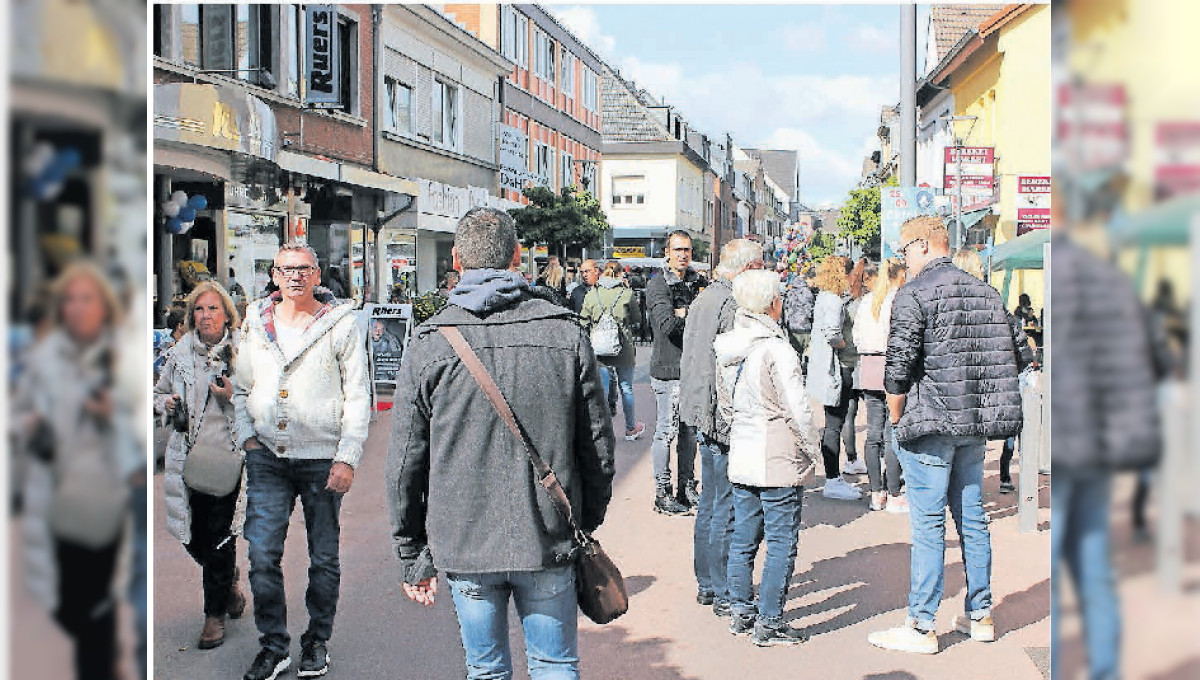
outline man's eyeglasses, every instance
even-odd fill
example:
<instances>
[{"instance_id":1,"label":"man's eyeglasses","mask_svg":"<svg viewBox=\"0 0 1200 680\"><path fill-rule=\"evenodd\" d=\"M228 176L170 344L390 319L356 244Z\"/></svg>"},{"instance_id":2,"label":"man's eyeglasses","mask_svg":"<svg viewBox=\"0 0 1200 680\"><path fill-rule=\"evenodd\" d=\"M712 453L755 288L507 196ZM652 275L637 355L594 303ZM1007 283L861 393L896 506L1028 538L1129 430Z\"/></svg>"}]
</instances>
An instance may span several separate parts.
<instances>
[{"instance_id":1,"label":"man's eyeglasses","mask_svg":"<svg viewBox=\"0 0 1200 680\"><path fill-rule=\"evenodd\" d=\"M297 274L303 277L307 277L316 271L316 267L308 265L303 265L299 266L273 266L273 269L286 277L296 276Z\"/></svg>"},{"instance_id":2,"label":"man's eyeglasses","mask_svg":"<svg viewBox=\"0 0 1200 680\"><path fill-rule=\"evenodd\" d=\"M927 239L921 237L910 240L906 243L900 247L898 253L901 259L906 259L906 252L909 247L915 243L919 241L924 241Z\"/></svg>"}]
</instances>

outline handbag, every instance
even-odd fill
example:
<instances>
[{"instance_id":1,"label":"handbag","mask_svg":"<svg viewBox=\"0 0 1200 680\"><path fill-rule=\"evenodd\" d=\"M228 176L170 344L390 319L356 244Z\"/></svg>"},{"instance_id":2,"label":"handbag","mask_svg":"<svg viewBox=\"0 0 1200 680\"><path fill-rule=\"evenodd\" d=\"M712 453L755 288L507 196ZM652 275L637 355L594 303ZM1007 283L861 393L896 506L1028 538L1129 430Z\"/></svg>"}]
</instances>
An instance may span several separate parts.
<instances>
[{"instance_id":1,"label":"handbag","mask_svg":"<svg viewBox=\"0 0 1200 680\"><path fill-rule=\"evenodd\" d=\"M881 354L866 354L860 356L859 362L860 384L862 390L884 392L884 370L886 362L886 356Z\"/></svg>"},{"instance_id":2,"label":"handbag","mask_svg":"<svg viewBox=\"0 0 1200 680\"><path fill-rule=\"evenodd\" d=\"M242 477L243 459L241 453L232 447L232 442L222 442L217 438L206 437L192 443L184 462L182 477L185 485L195 491L217 497L227 496L235 490ZM197 419L196 432L199 433L206 413L202 409Z\"/></svg>"},{"instance_id":3,"label":"handbag","mask_svg":"<svg viewBox=\"0 0 1200 680\"><path fill-rule=\"evenodd\" d=\"M554 473L536 451L518 423L509 405L481 361L457 328L443 326L438 329L448 341L507 426L523 445L539 480L559 514L568 522L577 545L576 584L579 609L590 619L599 624L611 622L628 611L629 601L623 577L614 562L604 551L597 540L578 526L569 499Z\"/></svg>"},{"instance_id":4,"label":"handbag","mask_svg":"<svg viewBox=\"0 0 1200 680\"><path fill-rule=\"evenodd\" d=\"M64 542L96 550L110 546L115 542L124 524L128 510L128 489L123 480L117 478L103 454L105 443L101 440L98 446L78 446L68 453L61 451L55 464L57 479L48 514L48 523L53 535Z\"/></svg>"}]
</instances>

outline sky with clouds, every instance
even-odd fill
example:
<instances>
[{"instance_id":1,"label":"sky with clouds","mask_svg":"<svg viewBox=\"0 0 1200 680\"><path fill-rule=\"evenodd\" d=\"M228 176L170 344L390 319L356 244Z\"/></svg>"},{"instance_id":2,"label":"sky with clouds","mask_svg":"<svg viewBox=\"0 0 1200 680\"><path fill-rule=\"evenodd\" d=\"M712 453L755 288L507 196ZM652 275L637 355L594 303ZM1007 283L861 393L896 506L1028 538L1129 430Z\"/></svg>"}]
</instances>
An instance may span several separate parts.
<instances>
[{"instance_id":1,"label":"sky with clouds","mask_svg":"<svg viewBox=\"0 0 1200 680\"><path fill-rule=\"evenodd\" d=\"M543 5L612 67L678 109L694 128L715 137L731 132L735 143L744 148L797 149L801 159L801 198L808 206L839 205L860 177L863 157L879 146L875 136L882 106L899 102L899 6L872 5ZM923 50L924 12L918 11L918 56Z\"/></svg>"}]
</instances>

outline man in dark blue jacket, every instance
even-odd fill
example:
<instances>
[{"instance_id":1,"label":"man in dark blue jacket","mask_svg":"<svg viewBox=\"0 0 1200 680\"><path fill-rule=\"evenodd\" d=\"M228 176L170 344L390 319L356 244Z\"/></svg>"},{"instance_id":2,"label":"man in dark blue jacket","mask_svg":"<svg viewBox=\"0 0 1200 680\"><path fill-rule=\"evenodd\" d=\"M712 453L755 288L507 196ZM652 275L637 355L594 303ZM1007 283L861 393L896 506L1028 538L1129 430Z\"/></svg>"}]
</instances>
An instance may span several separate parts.
<instances>
[{"instance_id":1,"label":"man in dark blue jacket","mask_svg":"<svg viewBox=\"0 0 1200 680\"><path fill-rule=\"evenodd\" d=\"M939 651L934 619L942 597L945 542L945 509L948 505L960 532L966 576L965 616L955 618L955 628L978 641L994 641L990 580L992 555L987 521L982 508L983 463L987 441L1018 435L1023 424L1018 375L1031 358L1023 331L1009 319L996 289L952 265L947 231L938 217L921 216L902 224L900 254L908 272L908 281L897 293L892 308L884 380L895 446L905 474L912 530L908 618L903 626L870 634L869 642L884 649L931 654Z\"/></svg>"},{"instance_id":2,"label":"man in dark blue jacket","mask_svg":"<svg viewBox=\"0 0 1200 680\"><path fill-rule=\"evenodd\" d=\"M461 218L455 236L454 265L463 272L444 309L415 329L398 376L393 434L385 472L395 551L401 562L406 596L431 606L437 593L437 571L445 573L459 620L469 678L511 677L507 627L510 594L522 615L529 663L554 677L578 677L577 602L573 561L577 553L571 528L542 489L522 442L513 435L439 328L457 326L501 391L530 442L561 483L581 529L591 532L603 522L612 492L614 437L596 361L587 335L573 312L536 296L518 272L520 252L512 219L503 211L477 207Z\"/></svg>"}]
</instances>

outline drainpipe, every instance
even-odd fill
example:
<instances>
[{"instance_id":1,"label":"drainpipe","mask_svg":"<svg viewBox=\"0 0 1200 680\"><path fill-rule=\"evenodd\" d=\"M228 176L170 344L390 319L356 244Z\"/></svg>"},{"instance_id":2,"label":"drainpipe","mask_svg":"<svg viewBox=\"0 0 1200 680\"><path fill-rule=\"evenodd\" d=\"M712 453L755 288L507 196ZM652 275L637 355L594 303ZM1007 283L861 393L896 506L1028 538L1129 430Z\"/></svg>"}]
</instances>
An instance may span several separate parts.
<instances>
[{"instance_id":1,"label":"drainpipe","mask_svg":"<svg viewBox=\"0 0 1200 680\"><path fill-rule=\"evenodd\" d=\"M380 107L378 94L380 80L383 74L380 62L382 51L382 37L381 33L382 17L382 6L373 4L372 8L373 52L372 63L373 67L372 94L372 109L373 127L372 131L373 153L372 167L376 172L380 170L379 160L380 142Z\"/></svg>"}]
</instances>

